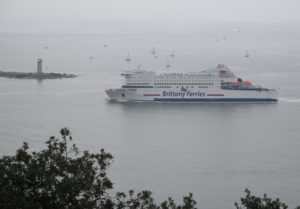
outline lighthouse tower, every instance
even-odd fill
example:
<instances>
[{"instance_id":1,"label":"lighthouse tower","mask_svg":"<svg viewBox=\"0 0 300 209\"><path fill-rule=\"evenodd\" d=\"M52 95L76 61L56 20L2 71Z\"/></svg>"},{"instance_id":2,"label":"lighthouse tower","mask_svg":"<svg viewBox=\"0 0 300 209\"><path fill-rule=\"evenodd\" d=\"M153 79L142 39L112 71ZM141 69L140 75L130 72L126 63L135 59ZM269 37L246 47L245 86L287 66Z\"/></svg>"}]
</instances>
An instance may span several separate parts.
<instances>
[{"instance_id":1,"label":"lighthouse tower","mask_svg":"<svg viewBox=\"0 0 300 209\"><path fill-rule=\"evenodd\" d=\"M42 60L40 57L37 61L37 73L43 73L42 70Z\"/></svg>"}]
</instances>

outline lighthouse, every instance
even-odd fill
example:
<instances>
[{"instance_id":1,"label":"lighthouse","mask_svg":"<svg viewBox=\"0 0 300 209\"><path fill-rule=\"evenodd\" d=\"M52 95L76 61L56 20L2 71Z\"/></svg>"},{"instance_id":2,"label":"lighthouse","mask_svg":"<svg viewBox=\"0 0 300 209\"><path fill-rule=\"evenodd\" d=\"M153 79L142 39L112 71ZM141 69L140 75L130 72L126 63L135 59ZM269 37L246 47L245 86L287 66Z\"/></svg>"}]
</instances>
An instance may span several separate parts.
<instances>
[{"instance_id":1,"label":"lighthouse","mask_svg":"<svg viewBox=\"0 0 300 209\"><path fill-rule=\"evenodd\" d=\"M37 61L37 73L43 73L42 70L42 60L40 57Z\"/></svg>"}]
</instances>

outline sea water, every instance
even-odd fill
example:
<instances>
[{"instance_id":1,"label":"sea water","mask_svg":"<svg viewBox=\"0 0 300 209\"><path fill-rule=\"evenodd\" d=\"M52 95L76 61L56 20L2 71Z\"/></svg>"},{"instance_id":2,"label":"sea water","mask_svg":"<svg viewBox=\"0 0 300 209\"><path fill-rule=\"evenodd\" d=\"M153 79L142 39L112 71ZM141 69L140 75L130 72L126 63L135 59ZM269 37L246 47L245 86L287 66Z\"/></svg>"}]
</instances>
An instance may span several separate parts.
<instances>
[{"instance_id":1,"label":"sea water","mask_svg":"<svg viewBox=\"0 0 300 209\"><path fill-rule=\"evenodd\" d=\"M44 142L52 135L59 136L58 130L63 127L70 128L75 142L82 150L87 149L94 153L103 148L114 155L114 162L108 173L114 184L114 191L125 191L132 189L139 191L146 189L151 190L159 202L172 195L178 203L182 196L192 192L200 208L233 208L235 203L243 194L244 189L249 188L256 196L265 193L272 197L278 197L292 208L300 204L300 75L300 32L299 27L277 25L268 27L241 26L216 28L196 28L176 27L171 31L126 32L64 33L0 33L0 70L27 72L35 71L37 58L43 58L43 68L44 72L73 73L79 75L76 79L40 80L20 80L0 78L0 155L11 154L26 140L33 151L45 146ZM277 89L279 93L279 102L269 104L191 104L110 102L104 92L106 88L118 87L122 84L120 72L138 67L159 72L193 72L215 67L219 63L226 64L237 75L256 84ZM130 51L131 62L124 61ZM151 54L153 46L157 52L156 57ZM246 50L251 57L245 57ZM171 67L166 69L167 61Z\"/></svg>"}]
</instances>

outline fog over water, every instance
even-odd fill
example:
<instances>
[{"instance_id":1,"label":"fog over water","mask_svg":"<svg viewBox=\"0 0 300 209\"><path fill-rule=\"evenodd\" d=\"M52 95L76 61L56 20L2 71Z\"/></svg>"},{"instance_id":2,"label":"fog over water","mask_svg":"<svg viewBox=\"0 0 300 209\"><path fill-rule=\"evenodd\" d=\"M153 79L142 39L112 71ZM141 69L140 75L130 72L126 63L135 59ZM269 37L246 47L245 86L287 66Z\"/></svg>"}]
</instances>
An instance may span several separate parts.
<instances>
[{"instance_id":1,"label":"fog over water","mask_svg":"<svg viewBox=\"0 0 300 209\"><path fill-rule=\"evenodd\" d=\"M250 1L230 0L221 1L219 0L162 0L125 0L127 1L117 0L108 1L102 0L0 0L0 32L40 32L87 32L91 31L95 32L104 30L111 31L112 27L106 27L115 25L113 30L117 32L122 32L132 28L137 29L140 33L141 28L134 24L138 23L147 27L151 24L155 25L154 31L161 27L167 29L169 25L175 25L199 27L199 22L202 25L209 25L212 23L281 23L287 24L300 22L300 1L296 0L254 0ZM148 32L152 30L148 28Z\"/></svg>"},{"instance_id":2,"label":"fog over water","mask_svg":"<svg viewBox=\"0 0 300 209\"><path fill-rule=\"evenodd\" d=\"M292 208L299 204L300 186L300 129L300 46L299 1L242 1L203 1L163 1L111 1L34 1L0 0L0 70L28 72L35 71L37 58L42 57L45 72L72 73L80 76L73 79L51 80L19 80L0 78L0 154L12 154L24 141L28 141L32 149L40 149L51 134L58 136L58 130L66 126L70 128L75 142L82 148L95 152L104 148L115 156L114 163L109 172L116 191L150 189L159 201L171 196L178 201L189 192L193 192L199 208L233 208L233 203L241 197L246 187L258 195L266 193L273 197L278 197ZM196 104L124 103L108 102L104 89L121 86L120 72L138 67L159 72L184 72L199 71L215 66L220 63L226 64L237 76L263 86L276 88L279 92L279 102L274 104ZM154 58L151 54L152 47L156 49L158 58ZM133 62L124 62L129 51ZM172 68L165 68L167 57ZM244 57L246 50L250 55L249 59ZM175 54L174 58L169 57L171 53Z\"/></svg>"}]
</instances>

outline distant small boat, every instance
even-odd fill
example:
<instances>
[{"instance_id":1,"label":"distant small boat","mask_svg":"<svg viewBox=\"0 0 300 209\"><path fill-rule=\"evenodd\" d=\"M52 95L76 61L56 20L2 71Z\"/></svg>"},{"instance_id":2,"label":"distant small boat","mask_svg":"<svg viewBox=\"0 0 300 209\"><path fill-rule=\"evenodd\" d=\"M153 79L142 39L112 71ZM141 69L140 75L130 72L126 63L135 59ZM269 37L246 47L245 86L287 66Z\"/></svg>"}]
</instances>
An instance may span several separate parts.
<instances>
[{"instance_id":1,"label":"distant small boat","mask_svg":"<svg viewBox=\"0 0 300 209\"><path fill-rule=\"evenodd\" d=\"M89 59L93 59L92 55L91 57L90 55Z\"/></svg>"},{"instance_id":2,"label":"distant small boat","mask_svg":"<svg viewBox=\"0 0 300 209\"><path fill-rule=\"evenodd\" d=\"M153 48L151 52L154 56L156 53L155 48Z\"/></svg>"},{"instance_id":3,"label":"distant small boat","mask_svg":"<svg viewBox=\"0 0 300 209\"><path fill-rule=\"evenodd\" d=\"M225 40L228 38L224 35L223 38Z\"/></svg>"},{"instance_id":4,"label":"distant small boat","mask_svg":"<svg viewBox=\"0 0 300 209\"><path fill-rule=\"evenodd\" d=\"M106 43L105 45L104 43L103 47L107 47Z\"/></svg>"},{"instance_id":5,"label":"distant small boat","mask_svg":"<svg viewBox=\"0 0 300 209\"><path fill-rule=\"evenodd\" d=\"M174 58L175 56L174 51L171 55L170 53L170 57Z\"/></svg>"},{"instance_id":6,"label":"distant small boat","mask_svg":"<svg viewBox=\"0 0 300 209\"><path fill-rule=\"evenodd\" d=\"M171 66L169 63L168 58L167 61L166 68L170 68Z\"/></svg>"},{"instance_id":7,"label":"distant small boat","mask_svg":"<svg viewBox=\"0 0 300 209\"><path fill-rule=\"evenodd\" d=\"M140 63L139 66L138 64L136 69L138 70L141 70L142 67Z\"/></svg>"},{"instance_id":8,"label":"distant small boat","mask_svg":"<svg viewBox=\"0 0 300 209\"><path fill-rule=\"evenodd\" d=\"M49 49L48 46L45 46L44 49L47 50Z\"/></svg>"},{"instance_id":9,"label":"distant small boat","mask_svg":"<svg viewBox=\"0 0 300 209\"><path fill-rule=\"evenodd\" d=\"M244 56L245 58L249 58L250 56L248 52L249 51L247 51Z\"/></svg>"},{"instance_id":10,"label":"distant small boat","mask_svg":"<svg viewBox=\"0 0 300 209\"><path fill-rule=\"evenodd\" d=\"M131 62L131 60L129 52L128 51L127 59L126 57L125 61L130 62Z\"/></svg>"}]
</instances>

